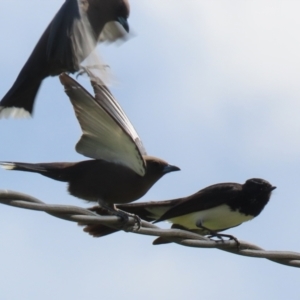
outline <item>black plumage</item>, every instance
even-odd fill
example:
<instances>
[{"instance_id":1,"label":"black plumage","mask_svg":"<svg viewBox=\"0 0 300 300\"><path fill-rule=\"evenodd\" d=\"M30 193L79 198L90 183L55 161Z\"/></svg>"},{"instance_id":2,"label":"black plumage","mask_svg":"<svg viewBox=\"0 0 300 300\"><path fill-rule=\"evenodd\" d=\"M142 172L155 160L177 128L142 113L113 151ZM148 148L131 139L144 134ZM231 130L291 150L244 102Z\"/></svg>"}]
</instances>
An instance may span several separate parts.
<instances>
[{"instance_id":1,"label":"black plumage","mask_svg":"<svg viewBox=\"0 0 300 300\"><path fill-rule=\"evenodd\" d=\"M93 50L99 39L104 40L108 39L112 40L123 37L129 30L127 19L129 15L129 4L127 0L66 0L44 32L27 61L23 67L13 85L0 102L0 117L25 117L32 113L35 99L38 91L43 80L49 76L56 76L63 72L67 72L74 73L80 69L80 64ZM118 27L115 23L122 24Z\"/></svg>"},{"instance_id":2,"label":"black plumage","mask_svg":"<svg viewBox=\"0 0 300 300\"><path fill-rule=\"evenodd\" d=\"M164 201L147 202L121 205L116 206L120 209L130 213L138 215L143 219L147 221L152 221L155 223L165 221L172 223L172 228L183 229L195 232L204 235L210 234L213 232L219 232L239 225L258 216L270 199L271 193L276 187L272 186L268 181L257 178L247 180L244 184L232 183L219 183L205 188L192 195L187 197ZM103 225L87 225L84 230L93 236L99 237L118 231ZM157 244L169 242L163 238L159 238L153 242ZM90 209L101 214L105 213L97 207Z\"/></svg>"}]
</instances>

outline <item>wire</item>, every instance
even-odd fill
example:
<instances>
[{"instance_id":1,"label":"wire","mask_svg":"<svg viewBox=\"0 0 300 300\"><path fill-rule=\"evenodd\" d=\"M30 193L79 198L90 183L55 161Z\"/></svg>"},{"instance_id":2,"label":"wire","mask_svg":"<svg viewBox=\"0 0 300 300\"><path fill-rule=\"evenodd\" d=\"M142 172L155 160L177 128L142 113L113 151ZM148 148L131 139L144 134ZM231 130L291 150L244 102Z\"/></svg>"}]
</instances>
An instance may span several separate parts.
<instances>
[{"instance_id":1,"label":"wire","mask_svg":"<svg viewBox=\"0 0 300 300\"><path fill-rule=\"evenodd\" d=\"M240 246L233 240L220 240L216 241L189 231L177 229L163 229L151 223L141 220L140 227L136 226L136 219L130 216L128 222L124 227L124 222L116 216L105 216L99 215L89 210L75 206L63 205L50 205L45 203L40 200L28 195L14 191L4 190L0 190L0 203L20 208L43 211L55 217L70 221L77 222L81 225L102 224L119 230L123 230L139 234L161 237L170 241L184 246L202 248L213 248L239 255L251 257L264 258L283 265L295 267L300 267L300 253L288 251L267 251L257 246L247 242L239 240Z\"/></svg>"}]
</instances>

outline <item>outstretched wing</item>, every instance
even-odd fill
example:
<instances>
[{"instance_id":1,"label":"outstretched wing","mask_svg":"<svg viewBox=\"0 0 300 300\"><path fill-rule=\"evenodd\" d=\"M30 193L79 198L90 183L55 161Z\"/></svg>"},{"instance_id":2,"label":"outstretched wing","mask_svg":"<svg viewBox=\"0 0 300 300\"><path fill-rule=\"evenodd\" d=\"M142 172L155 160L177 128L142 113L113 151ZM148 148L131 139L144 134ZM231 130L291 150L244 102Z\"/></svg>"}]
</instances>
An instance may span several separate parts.
<instances>
[{"instance_id":1,"label":"outstretched wing","mask_svg":"<svg viewBox=\"0 0 300 300\"><path fill-rule=\"evenodd\" d=\"M80 5L79 0L66 0L58 12L53 19L49 26L49 35L47 45L47 59L54 64L62 65L70 72L78 71L80 63L93 51L97 42L96 38L84 9L83 5Z\"/></svg>"},{"instance_id":2,"label":"outstretched wing","mask_svg":"<svg viewBox=\"0 0 300 300\"><path fill-rule=\"evenodd\" d=\"M60 82L65 86L65 90L71 101L77 118L80 124L83 133L76 147L77 152L92 158L105 160L122 164L133 170L142 177L145 173L145 162L142 156L146 154L141 141L134 128L123 111L106 86L97 78L92 78L91 82L95 92L95 98L89 93L76 81L66 74L60 74Z\"/></svg>"},{"instance_id":3,"label":"outstretched wing","mask_svg":"<svg viewBox=\"0 0 300 300\"><path fill-rule=\"evenodd\" d=\"M129 30L127 20L121 17L119 22L115 21L107 22L107 18L113 20L114 14L118 15L118 11L122 8L129 10L129 4L116 1L106 0L87 1L77 0L66 0L49 25L49 35L47 43L47 58L49 62L65 67L65 71L74 72L79 70L79 66L84 59L88 57L95 47L98 41L102 41L113 42L119 39L124 41L128 36L125 28ZM119 23L124 19L123 24ZM98 58L99 62L102 61Z\"/></svg>"}]
</instances>

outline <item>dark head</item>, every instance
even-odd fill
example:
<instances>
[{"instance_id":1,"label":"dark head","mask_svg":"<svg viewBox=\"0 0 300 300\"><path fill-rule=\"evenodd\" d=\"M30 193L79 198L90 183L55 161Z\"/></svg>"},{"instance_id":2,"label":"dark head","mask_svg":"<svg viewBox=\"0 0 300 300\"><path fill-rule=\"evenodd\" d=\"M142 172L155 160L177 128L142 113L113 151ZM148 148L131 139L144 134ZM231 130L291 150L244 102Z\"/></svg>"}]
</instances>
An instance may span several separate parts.
<instances>
[{"instance_id":1,"label":"dark head","mask_svg":"<svg viewBox=\"0 0 300 300\"><path fill-rule=\"evenodd\" d=\"M145 177L147 177L149 182L153 182L152 185L163 176L168 173L175 171L179 171L181 169L176 166L171 165L169 164L165 161L161 159L155 157L149 156L143 156L146 163L146 172Z\"/></svg>"},{"instance_id":2,"label":"dark head","mask_svg":"<svg viewBox=\"0 0 300 300\"><path fill-rule=\"evenodd\" d=\"M129 16L130 10L128 0L87 0L88 4L87 8L87 12L89 20L97 36L99 35L103 28L106 23L113 21L120 23L125 30L129 33L129 26L127 20Z\"/></svg>"},{"instance_id":3,"label":"dark head","mask_svg":"<svg viewBox=\"0 0 300 300\"><path fill-rule=\"evenodd\" d=\"M260 214L260 213L268 202L271 196L271 192L277 187L271 185L268 181L261 179L257 178L253 178L246 181L243 185L244 199L241 204L243 206L239 209L246 214L256 216Z\"/></svg>"},{"instance_id":4,"label":"dark head","mask_svg":"<svg viewBox=\"0 0 300 300\"><path fill-rule=\"evenodd\" d=\"M247 180L243 186L243 190L248 193L251 194L257 195L258 194L271 194L271 193L276 187L271 185L268 181L261 179L257 178L253 178L248 180Z\"/></svg>"}]
</instances>

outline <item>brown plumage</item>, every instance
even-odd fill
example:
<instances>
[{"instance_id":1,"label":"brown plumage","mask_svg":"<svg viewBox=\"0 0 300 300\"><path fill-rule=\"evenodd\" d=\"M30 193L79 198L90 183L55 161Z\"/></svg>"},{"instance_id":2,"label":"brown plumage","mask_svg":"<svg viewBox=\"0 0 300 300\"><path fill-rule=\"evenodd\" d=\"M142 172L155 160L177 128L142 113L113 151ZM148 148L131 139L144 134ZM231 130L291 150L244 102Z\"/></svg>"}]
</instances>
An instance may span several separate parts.
<instances>
[{"instance_id":1,"label":"brown plumage","mask_svg":"<svg viewBox=\"0 0 300 300\"><path fill-rule=\"evenodd\" d=\"M27 61L23 67L13 85L0 102L0 116L9 117L22 117L27 116L32 113L35 98L43 79L49 76L56 76L63 72L69 72L73 73L79 70L80 64L90 53L94 48L99 39L112 41L118 38L122 38L129 29L127 21L129 14L129 4L127 0L66 0L41 37ZM122 26L117 27L116 22Z\"/></svg>"},{"instance_id":2,"label":"brown plumage","mask_svg":"<svg viewBox=\"0 0 300 300\"><path fill-rule=\"evenodd\" d=\"M144 176L139 175L131 169L127 167L117 163L108 162L104 160L88 160L75 163L39 163L35 164L14 162L4 162L0 165L9 170L14 170L38 173L42 175L58 181L68 182L68 190L73 196L90 201L104 203L109 207L114 208L113 203L128 203L138 199L144 195L162 176L170 172L179 170L179 168L170 165L161 159L149 156L143 156L146 164L146 171Z\"/></svg>"},{"instance_id":3,"label":"brown plumage","mask_svg":"<svg viewBox=\"0 0 300 300\"><path fill-rule=\"evenodd\" d=\"M2 162L0 165L6 169L33 172L60 181L68 182L68 189L71 195L90 201L97 201L103 207L114 210L114 203L128 203L136 200L143 196L162 176L170 172L179 170L178 167L170 165L161 159L147 155L141 141L129 120L108 89L96 78L92 78L92 83L96 97L91 95L80 85L66 74L61 74L60 79L73 105L76 116L80 124L83 133L76 147L77 152L95 159L72 163L40 163L36 164L13 162Z\"/></svg>"}]
</instances>

